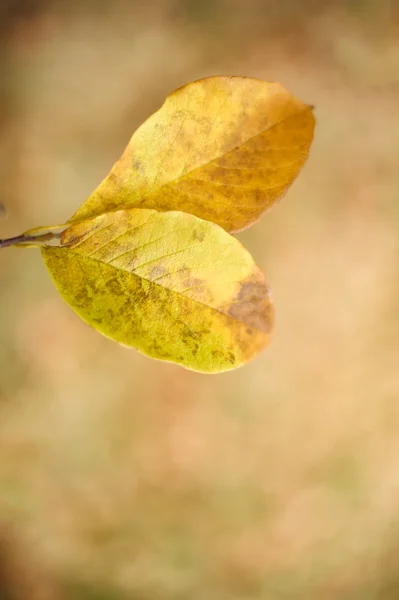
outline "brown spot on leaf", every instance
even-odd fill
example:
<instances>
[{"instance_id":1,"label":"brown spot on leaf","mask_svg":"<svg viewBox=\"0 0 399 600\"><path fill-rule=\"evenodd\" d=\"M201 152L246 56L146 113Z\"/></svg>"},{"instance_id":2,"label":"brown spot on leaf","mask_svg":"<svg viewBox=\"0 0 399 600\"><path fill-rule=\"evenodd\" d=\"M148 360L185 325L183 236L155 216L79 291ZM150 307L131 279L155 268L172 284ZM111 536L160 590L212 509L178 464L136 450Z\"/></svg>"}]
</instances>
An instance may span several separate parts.
<instances>
[{"instance_id":1,"label":"brown spot on leaf","mask_svg":"<svg viewBox=\"0 0 399 600\"><path fill-rule=\"evenodd\" d=\"M196 240L200 242L204 241L205 235L205 233L196 229L195 228L192 234L192 240Z\"/></svg>"},{"instance_id":2,"label":"brown spot on leaf","mask_svg":"<svg viewBox=\"0 0 399 600\"><path fill-rule=\"evenodd\" d=\"M165 268L161 263L162 262L157 262L151 269L149 275L149 279L152 280L156 279L168 274L169 273L169 269Z\"/></svg>"},{"instance_id":3,"label":"brown spot on leaf","mask_svg":"<svg viewBox=\"0 0 399 600\"><path fill-rule=\"evenodd\" d=\"M123 287L117 277L116 277L107 281L105 284L106 289L111 293L119 296L123 294Z\"/></svg>"},{"instance_id":4,"label":"brown spot on leaf","mask_svg":"<svg viewBox=\"0 0 399 600\"><path fill-rule=\"evenodd\" d=\"M228 311L230 316L260 331L267 333L272 330L273 310L270 299L267 285L262 273L259 271L249 278L240 283L240 289Z\"/></svg>"}]
</instances>

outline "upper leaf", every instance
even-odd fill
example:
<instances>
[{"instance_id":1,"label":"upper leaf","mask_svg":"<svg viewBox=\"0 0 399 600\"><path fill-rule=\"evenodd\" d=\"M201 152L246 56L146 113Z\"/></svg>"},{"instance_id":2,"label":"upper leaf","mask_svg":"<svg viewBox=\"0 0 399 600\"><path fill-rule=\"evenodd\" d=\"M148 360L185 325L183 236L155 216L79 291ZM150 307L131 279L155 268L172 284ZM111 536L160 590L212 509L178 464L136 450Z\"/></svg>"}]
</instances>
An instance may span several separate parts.
<instances>
[{"instance_id":1,"label":"upper leaf","mask_svg":"<svg viewBox=\"0 0 399 600\"><path fill-rule=\"evenodd\" d=\"M237 367L253 358L268 342L273 322L273 309L264 275L241 244L217 225L181 212L161 212L143 209L129 209L113 212L70 226L61 236L62 247L43 246L42 253L47 267L61 295L84 320L105 335L119 342L136 348L152 357L176 362L194 370L205 372L219 372Z\"/></svg>"},{"instance_id":2,"label":"upper leaf","mask_svg":"<svg viewBox=\"0 0 399 600\"><path fill-rule=\"evenodd\" d=\"M124 153L109 174L69 221L74 222L125 207L137 207L184 211L216 223L231 232L243 229L257 221L262 213L280 199L299 173L307 158L313 135L315 121L311 108L292 96L279 84L241 77L210 77L184 86L171 94L160 109L147 120L134 134Z\"/></svg>"}]
</instances>

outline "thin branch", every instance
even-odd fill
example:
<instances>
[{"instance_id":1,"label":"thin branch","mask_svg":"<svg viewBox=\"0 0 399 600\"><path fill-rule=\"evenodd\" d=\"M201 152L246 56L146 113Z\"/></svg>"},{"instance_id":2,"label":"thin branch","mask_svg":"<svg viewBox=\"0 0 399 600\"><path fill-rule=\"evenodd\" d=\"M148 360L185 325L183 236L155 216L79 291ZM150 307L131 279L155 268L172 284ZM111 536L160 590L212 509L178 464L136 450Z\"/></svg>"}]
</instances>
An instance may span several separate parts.
<instances>
[{"instance_id":1,"label":"thin branch","mask_svg":"<svg viewBox=\"0 0 399 600\"><path fill-rule=\"evenodd\" d=\"M49 241L55 239L57 235L49 232L45 234L37 236L29 235L25 235L23 234L15 237L2 240L0 238L0 249L12 246L26 243L37 242Z\"/></svg>"}]
</instances>

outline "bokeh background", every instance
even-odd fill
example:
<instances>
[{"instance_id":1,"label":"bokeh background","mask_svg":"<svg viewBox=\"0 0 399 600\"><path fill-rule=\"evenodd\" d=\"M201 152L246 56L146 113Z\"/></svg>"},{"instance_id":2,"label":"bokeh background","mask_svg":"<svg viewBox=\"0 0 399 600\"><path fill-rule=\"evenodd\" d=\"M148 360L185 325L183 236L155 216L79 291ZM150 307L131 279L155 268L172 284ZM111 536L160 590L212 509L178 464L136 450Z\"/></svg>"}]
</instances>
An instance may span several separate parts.
<instances>
[{"instance_id":1,"label":"bokeh background","mask_svg":"<svg viewBox=\"0 0 399 600\"><path fill-rule=\"evenodd\" d=\"M0 0L0 198L8 207L9 219L0 221L0 237L7 237L39 225L65 222L91 192L122 152L135 128L178 86L201 77L217 74L239 74L282 82L292 93L316 107L317 131L309 162L283 201L250 230L239 235L265 271L273 292L278 317L272 343L255 361L237 371L217 376L202 375L152 360L105 339L81 322L57 294L36 250L2 249L0 260L0 600L320 600L397 600L399 596L399 79L399 3L395 0L153 0L146 2L122 0Z\"/></svg>"}]
</instances>

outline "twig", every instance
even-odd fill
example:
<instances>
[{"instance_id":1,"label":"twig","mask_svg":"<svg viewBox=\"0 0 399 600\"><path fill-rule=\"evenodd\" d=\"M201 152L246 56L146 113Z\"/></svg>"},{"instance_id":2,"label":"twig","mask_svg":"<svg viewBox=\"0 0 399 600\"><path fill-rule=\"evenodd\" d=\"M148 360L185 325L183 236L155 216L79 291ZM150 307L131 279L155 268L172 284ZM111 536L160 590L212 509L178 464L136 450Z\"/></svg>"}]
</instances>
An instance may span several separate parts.
<instances>
[{"instance_id":1,"label":"twig","mask_svg":"<svg viewBox=\"0 0 399 600\"><path fill-rule=\"evenodd\" d=\"M37 236L29 235L24 235L24 234L14 237L2 240L0 238L0 249L2 248L9 247L15 245L33 242L37 242L48 241L56 238L56 234L50 232L45 234Z\"/></svg>"}]
</instances>

